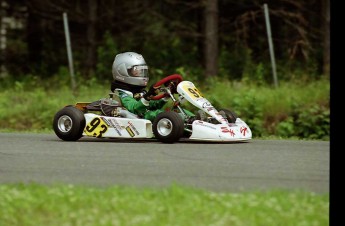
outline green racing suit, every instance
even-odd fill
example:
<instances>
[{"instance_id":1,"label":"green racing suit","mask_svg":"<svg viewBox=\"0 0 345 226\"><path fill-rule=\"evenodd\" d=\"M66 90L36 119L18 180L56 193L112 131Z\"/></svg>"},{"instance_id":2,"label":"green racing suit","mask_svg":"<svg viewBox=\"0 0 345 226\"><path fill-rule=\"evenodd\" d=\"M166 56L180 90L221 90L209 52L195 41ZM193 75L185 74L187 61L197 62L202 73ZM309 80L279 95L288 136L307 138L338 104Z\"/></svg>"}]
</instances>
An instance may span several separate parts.
<instances>
[{"instance_id":1,"label":"green racing suit","mask_svg":"<svg viewBox=\"0 0 345 226\"><path fill-rule=\"evenodd\" d=\"M122 104L128 111L148 120L153 121L159 113L163 112L164 110L162 109L168 100L164 98L163 98L159 100L153 100L149 101L144 99L142 97L138 100L133 97L133 93L129 91L120 89L116 89L117 92L119 97Z\"/></svg>"},{"instance_id":2,"label":"green racing suit","mask_svg":"<svg viewBox=\"0 0 345 226\"><path fill-rule=\"evenodd\" d=\"M144 118L153 122L155 118L156 118L158 114L165 111L163 108L166 103L167 103L168 99L169 98L163 98L159 100L149 100L151 101L146 100L142 97L137 99L135 98L134 97L133 93L129 91L120 89L116 89L117 95L119 98L123 106L124 107L129 111L134 114L138 115L140 118ZM194 116L196 115L186 109L182 110L189 116Z\"/></svg>"}]
</instances>

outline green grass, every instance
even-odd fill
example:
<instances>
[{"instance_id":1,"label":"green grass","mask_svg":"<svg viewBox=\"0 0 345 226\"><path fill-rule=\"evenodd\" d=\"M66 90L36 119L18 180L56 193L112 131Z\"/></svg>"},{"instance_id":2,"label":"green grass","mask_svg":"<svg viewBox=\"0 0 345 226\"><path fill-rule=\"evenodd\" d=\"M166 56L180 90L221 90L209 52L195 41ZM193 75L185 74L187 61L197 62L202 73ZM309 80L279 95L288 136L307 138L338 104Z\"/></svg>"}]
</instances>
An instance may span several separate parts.
<instances>
[{"instance_id":1,"label":"green grass","mask_svg":"<svg viewBox=\"0 0 345 226\"><path fill-rule=\"evenodd\" d=\"M222 79L215 79L208 82L193 81L206 98L217 108L226 108L232 110L250 126L254 137L259 138L268 136L288 138L295 137L302 139L316 139L329 140L330 84L327 78L313 81L302 81L280 82L279 88L274 88L270 85L256 84L241 82L234 82ZM108 96L109 91L109 83L92 80L85 81L79 85L76 95L70 90L70 85L54 77L46 81L37 81L33 78L26 81L15 81L0 90L0 130L29 131L37 131L52 132L52 121L55 113L63 107L78 102L92 102Z\"/></svg>"},{"instance_id":2,"label":"green grass","mask_svg":"<svg viewBox=\"0 0 345 226\"><path fill-rule=\"evenodd\" d=\"M158 189L123 187L117 186L105 188L87 187L67 185L57 185L53 186L33 184L0 185L0 226L48 226L76 225L85 226L112 225L165 226L169 225L194 226L210 225L229 226L256 226L260 225L305 226L324 226L329 225L329 194L318 194L301 191L287 191L281 190L233 193L214 193L175 185L165 188Z\"/></svg>"},{"instance_id":3,"label":"green grass","mask_svg":"<svg viewBox=\"0 0 345 226\"><path fill-rule=\"evenodd\" d=\"M245 106L251 105L247 102L253 102L261 108L263 115L278 115L291 112L293 108L302 106L307 107L313 104L317 104L329 106L330 96L330 84L327 78L322 79L310 82L294 81L280 83L278 89L268 85L245 84L240 82L233 82L226 80L215 80L211 89L210 87L206 93L208 97L212 97L226 107L230 108L233 106L239 107L237 102ZM224 95L224 91L226 91L226 95Z\"/></svg>"},{"instance_id":4,"label":"green grass","mask_svg":"<svg viewBox=\"0 0 345 226\"><path fill-rule=\"evenodd\" d=\"M219 226L266 226L270 225L279 226L324 226L329 225L329 194L319 194L303 191L291 191L279 190L236 193L217 193L193 189L176 185L167 188L157 189L145 189L117 186L105 188L64 185L56 185L52 186L35 184L1 184L0 189L0 226L62 226L77 225L84 226L113 225L186 226L196 226L210 225ZM287 83L281 82L279 88L275 89L268 85L260 86L238 82L232 82L224 81L214 81L205 85L194 82L201 92L214 104L235 110L246 122L250 122L250 128L260 128L263 123L259 120L267 121L263 124L274 125L274 120L284 120L285 115L291 115L295 108L308 109L310 105L317 105L324 106L329 109L329 81L325 80L315 81L308 83ZM95 81L89 81L79 86L78 92L75 97L67 85L57 78L51 81L35 81L31 80L9 84L0 90L0 132L27 132L52 133L52 121L55 113L63 106L81 101L94 101L107 96L109 91L109 84L101 84ZM268 134L267 138L280 139L274 134Z\"/></svg>"}]
</instances>

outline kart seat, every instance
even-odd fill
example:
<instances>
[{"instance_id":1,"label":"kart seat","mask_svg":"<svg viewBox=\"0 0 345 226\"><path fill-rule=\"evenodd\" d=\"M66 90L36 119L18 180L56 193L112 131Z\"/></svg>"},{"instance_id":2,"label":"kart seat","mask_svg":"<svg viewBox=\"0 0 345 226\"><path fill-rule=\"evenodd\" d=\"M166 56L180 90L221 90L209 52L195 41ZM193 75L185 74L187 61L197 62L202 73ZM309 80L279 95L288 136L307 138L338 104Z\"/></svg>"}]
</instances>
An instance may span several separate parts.
<instances>
[{"instance_id":1,"label":"kart seat","mask_svg":"<svg viewBox=\"0 0 345 226\"><path fill-rule=\"evenodd\" d=\"M92 111L101 112L102 115L116 117L120 117L136 119L140 117L130 112L125 108L122 105L120 100L116 94L114 93L109 93L109 98L103 98L99 100L93 102L86 105L85 108L88 111Z\"/></svg>"}]
</instances>

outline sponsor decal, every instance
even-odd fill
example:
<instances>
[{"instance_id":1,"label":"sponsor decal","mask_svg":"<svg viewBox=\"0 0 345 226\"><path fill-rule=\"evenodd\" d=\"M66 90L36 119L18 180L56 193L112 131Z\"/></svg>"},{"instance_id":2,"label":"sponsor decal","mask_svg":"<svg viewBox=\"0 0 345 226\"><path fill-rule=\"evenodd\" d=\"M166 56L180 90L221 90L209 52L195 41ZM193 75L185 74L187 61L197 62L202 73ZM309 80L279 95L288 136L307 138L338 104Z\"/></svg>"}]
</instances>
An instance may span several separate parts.
<instances>
[{"instance_id":1,"label":"sponsor decal","mask_svg":"<svg viewBox=\"0 0 345 226\"><path fill-rule=\"evenodd\" d=\"M128 126L127 125L126 130L131 137L134 137L135 135L131 128Z\"/></svg>"},{"instance_id":2,"label":"sponsor decal","mask_svg":"<svg viewBox=\"0 0 345 226\"><path fill-rule=\"evenodd\" d=\"M229 133L230 135L230 136L234 137L235 135L234 131L231 129L226 128L228 127L221 127L221 132L225 133Z\"/></svg>"},{"instance_id":3,"label":"sponsor decal","mask_svg":"<svg viewBox=\"0 0 345 226\"><path fill-rule=\"evenodd\" d=\"M100 118L106 123L108 127L112 127L111 123L105 118L103 117Z\"/></svg>"},{"instance_id":4,"label":"sponsor decal","mask_svg":"<svg viewBox=\"0 0 345 226\"><path fill-rule=\"evenodd\" d=\"M131 129L137 134L135 135L139 135L140 134L136 128L130 120L128 123L128 124Z\"/></svg>"},{"instance_id":5,"label":"sponsor decal","mask_svg":"<svg viewBox=\"0 0 345 226\"><path fill-rule=\"evenodd\" d=\"M210 102L206 102L202 104L202 108L206 108L212 107L212 106ZM211 108L211 109L212 109L213 108Z\"/></svg>"},{"instance_id":6,"label":"sponsor decal","mask_svg":"<svg viewBox=\"0 0 345 226\"><path fill-rule=\"evenodd\" d=\"M86 125L86 126L84 130L85 134L86 134L89 136L98 137L96 138L101 138L106 131L108 130L108 126L106 122L101 119L103 118L97 117L93 119Z\"/></svg>"},{"instance_id":7,"label":"sponsor decal","mask_svg":"<svg viewBox=\"0 0 345 226\"><path fill-rule=\"evenodd\" d=\"M246 133L248 128L247 127L243 127L243 125L240 129L240 132L244 135L242 136L246 136Z\"/></svg>"},{"instance_id":8,"label":"sponsor decal","mask_svg":"<svg viewBox=\"0 0 345 226\"><path fill-rule=\"evenodd\" d=\"M118 135L121 136L122 136L122 134L120 130L122 130L121 126L120 125L117 121L116 119L111 118L107 118L101 117L103 121L104 120L107 124L108 126L114 128Z\"/></svg>"}]
</instances>

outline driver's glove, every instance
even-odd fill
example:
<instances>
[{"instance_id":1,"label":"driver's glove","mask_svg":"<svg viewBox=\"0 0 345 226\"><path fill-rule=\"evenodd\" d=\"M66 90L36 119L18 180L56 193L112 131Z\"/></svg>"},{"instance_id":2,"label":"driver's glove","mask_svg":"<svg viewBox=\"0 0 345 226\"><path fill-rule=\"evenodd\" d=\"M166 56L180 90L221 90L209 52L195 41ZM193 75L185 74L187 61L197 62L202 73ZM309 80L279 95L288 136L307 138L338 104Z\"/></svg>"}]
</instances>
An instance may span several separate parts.
<instances>
[{"instance_id":1,"label":"driver's glove","mask_svg":"<svg viewBox=\"0 0 345 226\"><path fill-rule=\"evenodd\" d=\"M142 97L144 97L142 96L148 92L145 90L143 90L143 91L139 93L136 93L132 96L137 100L138 100Z\"/></svg>"},{"instance_id":2,"label":"driver's glove","mask_svg":"<svg viewBox=\"0 0 345 226\"><path fill-rule=\"evenodd\" d=\"M143 95L143 98L148 101L151 100L152 96L156 96L157 94L157 88L154 88L153 85L151 85L148 91L148 92Z\"/></svg>"},{"instance_id":3,"label":"driver's glove","mask_svg":"<svg viewBox=\"0 0 345 226\"><path fill-rule=\"evenodd\" d=\"M164 100L166 102L168 102L170 99L170 97L167 93L166 96L161 99Z\"/></svg>"}]
</instances>

